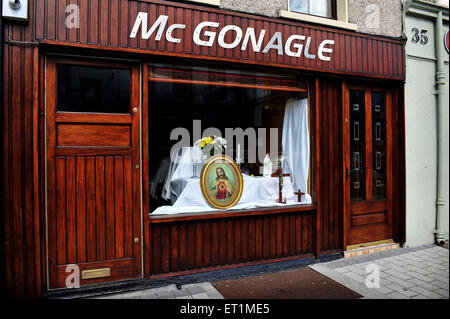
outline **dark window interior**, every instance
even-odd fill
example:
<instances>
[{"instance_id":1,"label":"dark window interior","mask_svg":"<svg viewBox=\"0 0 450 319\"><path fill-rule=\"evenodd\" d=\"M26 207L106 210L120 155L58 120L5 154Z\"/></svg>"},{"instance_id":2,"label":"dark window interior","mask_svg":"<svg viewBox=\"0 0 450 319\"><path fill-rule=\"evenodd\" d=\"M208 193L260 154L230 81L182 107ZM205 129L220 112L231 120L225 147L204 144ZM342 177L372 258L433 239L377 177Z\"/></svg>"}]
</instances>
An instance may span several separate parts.
<instances>
[{"instance_id":1,"label":"dark window interior","mask_svg":"<svg viewBox=\"0 0 450 319\"><path fill-rule=\"evenodd\" d=\"M96 67L72 65L66 64L57 64L57 86L58 98L57 111L74 112L105 113L130 113L131 75L131 70L127 69L120 69Z\"/></svg>"},{"instance_id":2,"label":"dark window interior","mask_svg":"<svg viewBox=\"0 0 450 319\"><path fill-rule=\"evenodd\" d=\"M172 146L180 141L170 141L170 135L173 129L180 127L189 130L191 137L191 146L193 142L193 120L201 120L202 131L211 127L219 129L225 138L225 128L240 128L244 130L248 128L280 128L278 132L278 138L279 152L281 152L281 140L285 106L288 98L306 98L306 92L264 89L258 88L246 87L253 79L245 77L245 84L241 81L239 85L233 78L237 86L228 85L229 81L219 85L196 84L205 73L186 75L184 81L196 79L195 83L169 82L167 78L162 82L154 80L149 81L149 150L150 184L154 178L163 161L168 161ZM260 164L247 164L248 153L244 150L244 162L241 166L242 173L256 176L260 175ZM162 205L172 205L158 195L158 199L150 197L150 212ZM223 77L216 74L209 74L209 79L215 81ZM158 186L157 194L161 194L162 185ZM173 81L177 75L170 71ZM267 86L271 83L266 81L262 85ZM268 142L265 148L270 149ZM236 141L232 144L236 145Z\"/></svg>"}]
</instances>

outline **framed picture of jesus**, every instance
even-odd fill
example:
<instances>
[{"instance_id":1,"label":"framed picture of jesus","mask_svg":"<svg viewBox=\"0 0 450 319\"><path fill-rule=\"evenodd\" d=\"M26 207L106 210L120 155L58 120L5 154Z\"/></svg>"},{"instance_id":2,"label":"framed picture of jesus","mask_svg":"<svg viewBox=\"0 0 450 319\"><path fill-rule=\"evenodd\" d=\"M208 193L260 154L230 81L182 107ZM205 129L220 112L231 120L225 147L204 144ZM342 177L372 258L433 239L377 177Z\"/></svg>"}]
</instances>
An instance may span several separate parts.
<instances>
[{"instance_id":1,"label":"framed picture of jesus","mask_svg":"<svg viewBox=\"0 0 450 319\"><path fill-rule=\"evenodd\" d=\"M211 157L205 164L202 170L200 178L200 184L203 195L206 200L212 207L225 210L234 206L238 203L241 197L243 189L243 179L242 174L237 164L230 157L223 155L216 155L218 156Z\"/></svg>"}]
</instances>

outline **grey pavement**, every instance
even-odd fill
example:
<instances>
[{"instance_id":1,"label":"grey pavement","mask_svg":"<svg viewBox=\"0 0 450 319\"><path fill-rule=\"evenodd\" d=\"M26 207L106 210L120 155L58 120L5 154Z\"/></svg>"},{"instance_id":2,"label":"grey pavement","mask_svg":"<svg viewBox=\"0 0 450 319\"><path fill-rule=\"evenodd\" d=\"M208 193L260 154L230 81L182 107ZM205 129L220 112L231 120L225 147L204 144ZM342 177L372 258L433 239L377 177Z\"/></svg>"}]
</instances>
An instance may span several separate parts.
<instances>
[{"instance_id":1,"label":"grey pavement","mask_svg":"<svg viewBox=\"0 0 450 319\"><path fill-rule=\"evenodd\" d=\"M142 290L126 293L104 296L96 299L224 299L222 295L214 288L212 284L208 282L192 284L179 286L180 290L175 284L163 287Z\"/></svg>"},{"instance_id":2,"label":"grey pavement","mask_svg":"<svg viewBox=\"0 0 450 319\"><path fill-rule=\"evenodd\" d=\"M399 248L374 254L366 255L324 263L317 263L309 267L367 298L374 299L449 299L449 249L437 246L429 245L415 248Z\"/></svg>"},{"instance_id":3,"label":"grey pavement","mask_svg":"<svg viewBox=\"0 0 450 319\"><path fill-rule=\"evenodd\" d=\"M433 245L413 248L399 248L372 254L326 262L319 262L308 266L312 269L369 299L449 299L449 249ZM167 286L124 293L102 296L97 299L224 299L209 281L199 283L191 283L183 285L172 284Z\"/></svg>"}]
</instances>

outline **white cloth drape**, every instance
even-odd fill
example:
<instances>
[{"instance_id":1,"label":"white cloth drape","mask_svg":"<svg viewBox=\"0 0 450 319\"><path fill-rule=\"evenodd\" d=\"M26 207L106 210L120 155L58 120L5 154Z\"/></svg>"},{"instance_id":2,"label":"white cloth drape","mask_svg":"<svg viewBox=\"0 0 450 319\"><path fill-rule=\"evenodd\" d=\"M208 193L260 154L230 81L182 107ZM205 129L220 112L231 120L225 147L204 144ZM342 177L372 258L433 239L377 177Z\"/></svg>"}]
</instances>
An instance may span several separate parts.
<instances>
[{"instance_id":1,"label":"white cloth drape","mask_svg":"<svg viewBox=\"0 0 450 319\"><path fill-rule=\"evenodd\" d=\"M149 192L152 197L156 199L158 198L157 189L158 185L166 182L170 166L170 161L168 158L164 158L161 162L159 167L155 175L151 181L150 182L150 188Z\"/></svg>"},{"instance_id":2,"label":"white cloth drape","mask_svg":"<svg viewBox=\"0 0 450 319\"><path fill-rule=\"evenodd\" d=\"M178 150L175 155L173 159L170 163L167 175L162 193L162 197L167 200L171 200L173 204L181 193L171 188L171 181L182 178L200 177L200 175L203 164L201 161L201 150L195 147L183 147Z\"/></svg>"},{"instance_id":3,"label":"white cloth drape","mask_svg":"<svg viewBox=\"0 0 450 319\"><path fill-rule=\"evenodd\" d=\"M283 195L287 200L287 204L280 204L275 201L278 197L278 178L268 177L253 177L243 174L243 193L237 205L227 210L253 209L267 207L280 207L292 205L298 205L297 198L294 194L288 177L284 179L285 183L283 191ZM183 179L173 180L173 184L181 183L182 190L175 203L171 206L161 206L151 213L151 215L166 215L199 212L204 212L221 211L210 206L206 201L201 191L200 182L200 178ZM310 197L308 201L301 204L311 204ZM178 188L173 185L173 189Z\"/></svg>"},{"instance_id":4,"label":"white cloth drape","mask_svg":"<svg viewBox=\"0 0 450 319\"><path fill-rule=\"evenodd\" d=\"M301 190L303 193L307 193L308 187L309 164L310 150L309 130L308 125L308 102L306 98L301 100L290 98L286 104L282 137L282 165L283 173L290 173L293 186L295 191ZM301 201L310 201L309 195L305 194Z\"/></svg>"}]
</instances>

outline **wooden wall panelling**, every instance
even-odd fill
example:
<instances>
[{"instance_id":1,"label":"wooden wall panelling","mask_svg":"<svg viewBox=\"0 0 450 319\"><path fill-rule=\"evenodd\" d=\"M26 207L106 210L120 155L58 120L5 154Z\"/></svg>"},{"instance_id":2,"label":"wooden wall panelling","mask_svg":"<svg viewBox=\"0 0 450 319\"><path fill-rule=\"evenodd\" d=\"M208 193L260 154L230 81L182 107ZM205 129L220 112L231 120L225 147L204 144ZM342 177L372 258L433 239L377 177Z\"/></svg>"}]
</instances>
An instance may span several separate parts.
<instances>
[{"instance_id":1,"label":"wooden wall panelling","mask_svg":"<svg viewBox=\"0 0 450 319\"><path fill-rule=\"evenodd\" d=\"M405 139L404 104L404 88L398 87L393 92L393 105L392 116L393 134L392 138L393 142L393 158L398 160L393 160L393 173L394 189L393 187L394 196L397 200L393 200L393 237L403 244L406 240L405 227L406 211L405 202L406 204L405 167Z\"/></svg>"},{"instance_id":2,"label":"wooden wall panelling","mask_svg":"<svg viewBox=\"0 0 450 319\"><path fill-rule=\"evenodd\" d=\"M47 252L46 247L46 230L45 207L45 198L46 194L41 190L45 189L45 178L42 177L45 173L45 152L44 148L45 142L45 134L44 130L45 126L45 93L44 95L45 87L45 74L43 71L45 68L45 56L39 52L38 54L39 62L39 83L38 94L39 96L36 102L38 104L36 112L38 112L39 118L38 122L35 122L39 133L38 143L35 147L37 156L35 157L35 161L39 164L34 164L39 167L36 173L42 178L39 178L39 182L36 186L36 192L39 193L39 210L38 210L40 225L39 231L41 254L41 263L36 263L36 267L39 268L41 277L41 286L36 288L38 291L37 296L41 296L48 286L46 281L48 281L46 269L47 269L47 263L46 256Z\"/></svg>"},{"instance_id":3,"label":"wooden wall panelling","mask_svg":"<svg viewBox=\"0 0 450 319\"><path fill-rule=\"evenodd\" d=\"M343 196L341 184L341 170L342 166L341 153L341 126L340 122L341 102L341 83L337 80L319 78L317 82L318 91L317 96L319 112L320 116L316 120L318 127L320 139L318 144L320 145L319 159L315 160L319 162L320 171L316 177L320 186L319 198L321 233L321 251L331 251L340 249L341 245L341 228L342 202Z\"/></svg>"},{"instance_id":4,"label":"wooden wall panelling","mask_svg":"<svg viewBox=\"0 0 450 319\"><path fill-rule=\"evenodd\" d=\"M320 258L320 252L322 244L322 232L323 234L321 219L322 219L321 190L321 178L322 174L320 160L321 162L321 126L320 121L321 111L320 102L321 104L320 93L320 83L317 77L314 82L313 90L313 93L310 97L310 102L314 107L310 108L312 114L311 115L313 125L312 144L311 150L314 150L314 155L312 156L313 164L311 168L312 172L311 176L314 176L312 193L313 201L317 206L317 212L315 216L314 231L315 229L314 246L315 258ZM300 225L298 225L300 229Z\"/></svg>"},{"instance_id":5,"label":"wooden wall panelling","mask_svg":"<svg viewBox=\"0 0 450 319\"><path fill-rule=\"evenodd\" d=\"M3 47L2 102L2 191L3 195L2 208L2 233L5 237L1 240L4 245L4 271L2 275L5 284L4 288L7 295L22 298L33 298L41 294L43 281L42 274L41 226L39 185L40 181L39 168L37 158L39 154L38 139L39 75L39 59L38 50L32 43L34 39L31 26L11 25L4 21L2 38L7 42L0 43ZM33 24L34 8L29 8L30 24ZM31 42L26 46L20 45L20 41Z\"/></svg>"},{"instance_id":6,"label":"wooden wall panelling","mask_svg":"<svg viewBox=\"0 0 450 319\"><path fill-rule=\"evenodd\" d=\"M332 117L332 110L328 102L329 97L328 86L326 82L322 81L322 88L321 93L322 95L320 107L323 109L321 120L322 120L321 127L321 138L322 146L321 148L323 157L322 158L322 162L320 167L322 168L322 180L321 180L323 196L322 197L322 209L323 207L322 216L322 248L328 249L329 234L328 223L330 213L329 200L330 195L329 191L329 181L333 175L329 171L329 164L323 164L325 163L329 163L329 142L330 138L329 133L329 117L333 118Z\"/></svg>"},{"instance_id":7,"label":"wooden wall panelling","mask_svg":"<svg viewBox=\"0 0 450 319\"><path fill-rule=\"evenodd\" d=\"M274 259L304 256L312 255L312 244L314 232L312 228L315 211L303 211L277 214L241 217L219 218L200 220L177 221L149 223L151 240L150 261L151 267L150 272L152 276L156 275L190 271L204 268L243 264L251 262L260 262L266 259Z\"/></svg>"},{"instance_id":8,"label":"wooden wall panelling","mask_svg":"<svg viewBox=\"0 0 450 319\"><path fill-rule=\"evenodd\" d=\"M149 106L148 94L149 90L148 85L148 81L142 80L141 83L141 93L142 103L140 108L142 116L142 163L143 185L143 194L149 194L149 186L145 177L149 176L149 158L151 155L148 148L149 126L148 122ZM151 267L149 262L150 258L150 238L148 218L150 212L149 209L149 200L148 196L143 196L142 200L143 202L143 222L144 258L144 276L147 277L150 275L150 269ZM141 67L142 77L145 79L148 74L148 64L144 63Z\"/></svg>"},{"instance_id":9,"label":"wooden wall panelling","mask_svg":"<svg viewBox=\"0 0 450 319\"><path fill-rule=\"evenodd\" d=\"M399 98L398 89L394 89L392 93L392 101L391 122L393 128L399 127L398 119L399 117ZM398 240L399 236L398 230L399 223L398 221L399 217L398 213L399 205L397 200L392 200L392 228L393 230L392 237ZM398 142L399 144L398 130L394 129L392 132L392 139L393 143L392 152L392 159L399 158L399 151ZM393 182L398 180L399 167L400 165L398 161L393 161L392 166L392 170ZM393 198L398 198L400 193L397 181L392 189L393 194Z\"/></svg>"}]
</instances>

